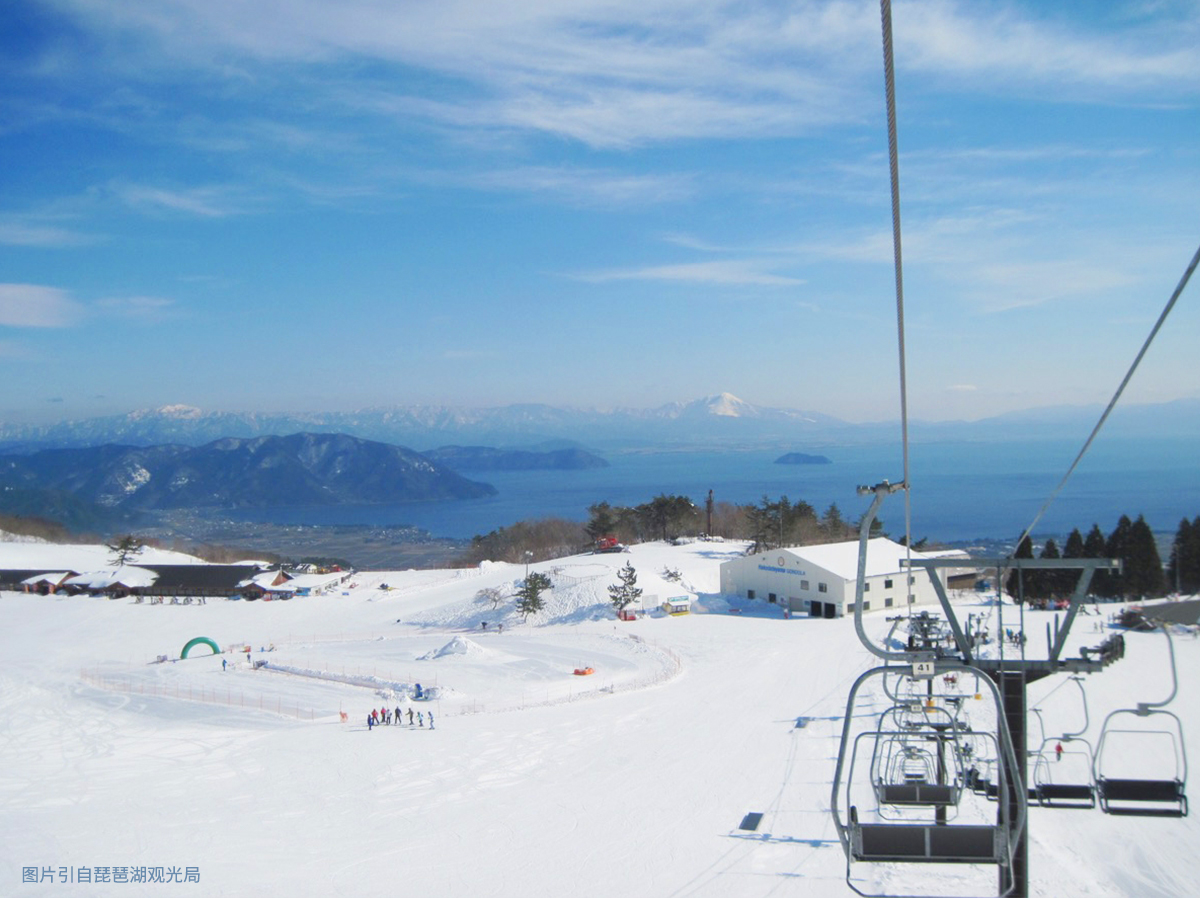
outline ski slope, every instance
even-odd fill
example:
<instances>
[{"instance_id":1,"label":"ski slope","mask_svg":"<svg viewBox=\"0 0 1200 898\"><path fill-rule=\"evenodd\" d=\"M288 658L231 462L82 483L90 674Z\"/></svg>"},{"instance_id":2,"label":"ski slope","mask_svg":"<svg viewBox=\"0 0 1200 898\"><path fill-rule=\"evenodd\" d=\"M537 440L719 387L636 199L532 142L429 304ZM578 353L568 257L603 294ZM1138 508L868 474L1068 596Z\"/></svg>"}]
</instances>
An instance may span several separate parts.
<instances>
[{"instance_id":1,"label":"ski slope","mask_svg":"<svg viewBox=\"0 0 1200 898\"><path fill-rule=\"evenodd\" d=\"M719 563L743 550L742 544L636 545L629 554L569 558L531 566L556 582L543 613L528 620L475 598L484 587L510 587L525 567L491 562L473 570L368 572L342 594L263 602L210 600L206 605L136 604L132 601L0 593L0 894L24 896L179 894L214 896L563 896L849 896L845 859L829 815L830 792L849 684L875 661L858 643L851 620L784 619L774 606L719 597ZM1031 809L1031 895L1176 896L1193 893L1197 819L1162 820ZM1171 687L1161 634L1128 633L1126 658L1085 682L1092 737L1108 709L1164 698ZM855 865L855 885L868 892L891 888L914 894L977 894L995 888L994 868ZM617 622L605 591L628 560L647 596L697 595L693 615ZM1083 721L1078 689L1055 676L1030 686L1030 702L1050 732L1069 732ZM1181 687L1174 704L1190 744L1200 744L1195 686L1200 672L1200 640L1176 639ZM365 727L370 708L384 706L434 712L437 727ZM199 882L165 884L110 881L115 869L193 870ZM203 647L177 662L182 645L198 635L250 651L212 656ZM25 543L0 548L10 567L50 566L54 551L40 544L32 564L21 561ZM1096 644L1102 616L1077 623L1075 644ZM866 617L873 638L883 640L891 627L882 613ZM1033 640L1044 631L1046 616L1030 611L1026 623ZM27 868L53 872L54 881L23 882ZM756 831L738 829L750 811L764 814ZM965 607L963 612L996 613L994 604ZM681 573L681 583L660 577L666 567ZM415 700L417 682L431 699Z\"/></svg>"}]
</instances>

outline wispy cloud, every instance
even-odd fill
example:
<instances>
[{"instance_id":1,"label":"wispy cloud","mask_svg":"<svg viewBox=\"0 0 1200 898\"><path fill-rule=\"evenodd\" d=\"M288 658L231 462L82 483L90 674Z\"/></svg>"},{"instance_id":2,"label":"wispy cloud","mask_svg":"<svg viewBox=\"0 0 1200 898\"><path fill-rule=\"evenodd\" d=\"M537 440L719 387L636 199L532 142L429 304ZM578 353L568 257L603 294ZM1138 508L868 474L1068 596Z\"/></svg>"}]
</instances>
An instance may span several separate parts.
<instances>
[{"instance_id":1,"label":"wispy cloud","mask_svg":"<svg viewBox=\"0 0 1200 898\"><path fill-rule=\"evenodd\" d=\"M570 204L598 207L621 207L675 202L690 198L696 190L691 176L676 174L635 174L609 170L578 168L538 166L493 171L465 177L469 184L481 188L547 195Z\"/></svg>"},{"instance_id":2,"label":"wispy cloud","mask_svg":"<svg viewBox=\"0 0 1200 898\"><path fill-rule=\"evenodd\" d=\"M32 284L2 283L0 287L0 325L12 327L58 328L71 326L83 317L83 308L63 289Z\"/></svg>"},{"instance_id":3,"label":"wispy cloud","mask_svg":"<svg viewBox=\"0 0 1200 898\"><path fill-rule=\"evenodd\" d=\"M735 285L781 287L802 285L804 280L769 272L769 263L756 260L724 260L651 266L637 268L578 273L571 276L577 279L595 283L630 280L681 282L717 285Z\"/></svg>"},{"instance_id":4,"label":"wispy cloud","mask_svg":"<svg viewBox=\"0 0 1200 898\"><path fill-rule=\"evenodd\" d=\"M208 218L220 218L243 213L248 210L247 197L235 197L232 188L216 186L175 189L120 182L114 182L108 186L112 193L129 206L139 209L158 213L169 212Z\"/></svg>"},{"instance_id":5,"label":"wispy cloud","mask_svg":"<svg viewBox=\"0 0 1200 898\"><path fill-rule=\"evenodd\" d=\"M323 84L325 98L400 119L420 119L457 129L504 128L561 135L593 146L618 147L685 138L790 135L875 114L879 61L879 24L876 9L857 0L814 0L749 6L733 0L686 4L671 0L586 0L505 4L472 0L399 4L352 0L333 5L312 0L290 4L285 17L269 5L227 0L138 0L100 6L76 0L74 10L100 30L121 34L112 63L130 69L129 52L138 47L150 72L206 70L252 83L274 68L288 67L305 81L307 97ZM1026 6L1014 1L988 4L937 0L905 5L895 21L900 70L983 83L1023 84L1064 97L1084 91L1089 99L1142 97L1157 102L1170 95L1194 97L1200 90L1200 54L1194 53L1198 14L1194 5L1181 5L1173 29L1126 21L1117 36L1106 32L1083 10ZM379 65L376 90L347 89L341 79L347 65L364 61ZM312 134L294 126L281 126L271 140L312 148ZM399 72L424 72L425 78L393 78Z\"/></svg>"},{"instance_id":6,"label":"wispy cloud","mask_svg":"<svg viewBox=\"0 0 1200 898\"><path fill-rule=\"evenodd\" d=\"M95 308L102 314L143 323L157 323L178 316L178 310L174 301L169 299L151 296L106 297L96 301Z\"/></svg>"},{"instance_id":7,"label":"wispy cloud","mask_svg":"<svg viewBox=\"0 0 1200 898\"><path fill-rule=\"evenodd\" d=\"M52 248L77 246L93 242L95 238L69 229L28 217L16 216L0 216L0 244L15 246Z\"/></svg>"}]
</instances>

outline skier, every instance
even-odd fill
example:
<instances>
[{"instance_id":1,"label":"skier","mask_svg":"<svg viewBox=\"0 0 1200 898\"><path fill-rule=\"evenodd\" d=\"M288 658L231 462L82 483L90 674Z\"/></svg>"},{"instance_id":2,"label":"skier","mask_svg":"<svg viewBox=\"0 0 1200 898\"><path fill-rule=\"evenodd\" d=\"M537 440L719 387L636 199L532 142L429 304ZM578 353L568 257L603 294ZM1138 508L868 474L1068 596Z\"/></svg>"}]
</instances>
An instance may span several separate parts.
<instances>
[{"instance_id":1,"label":"skier","mask_svg":"<svg viewBox=\"0 0 1200 898\"><path fill-rule=\"evenodd\" d=\"M403 725L403 719L401 707L397 706L394 713L397 725Z\"/></svg>"},{"instance_id":2,"label":"skier","mask_svg":"<svg viewBox=\"0 0 1200 898\"><path fill-rule=\"evenodd\" d=\"M1056 760L1060 762L1062 757L1063 749L1060 741L1055 747Z\"/></svg>"},{"instance_id":3,"label":"skier","mask_svg":"<svg viewBox=\"0 0 1200 898\"><path fill-rule=\"evenodd\" d=\"M411 707L408 711L408 723L410 726L413 724L414 712Z\"/></svg>"},{"instance_id":4,"label":"skier","mask_svg":"<svg viewBox=\"0 0 1200 898\"><path fill-rule=\"evenodd\" d=\"M367 714L367 723L369 733L372 729L374 724L374 709L368 716Z\"/></svg>"},{"instance_id":5,"label":"skier","mask_svg":"<svg viewBox=\"0 0 1200 898\"><path fill-rule=\"evenodd\" d=\"M418 716L417 714L419 725L420 727L424 727L424 716L423 712L418 712Z\"/></svg>"},{"instance_id":6,"label":"skier","mask_svg":"<svg viewBox=\"0 0 1200 898\"><path fill-rule=\"evenodd\" d=\"M431 710L428 714L429 722L430 726L428 727L432 730L434 727L434 716Z\"/></svg>"},{"instance_id":7,"label":"skier","mask_svg":"<svg viewBox=\"0 0 1200 898\"><path fill-rule=\"evenodd\" d=\"M227 668L227 663L226 659L222 659L222 668L224 672Z\"/></svg>"}]
</instances>

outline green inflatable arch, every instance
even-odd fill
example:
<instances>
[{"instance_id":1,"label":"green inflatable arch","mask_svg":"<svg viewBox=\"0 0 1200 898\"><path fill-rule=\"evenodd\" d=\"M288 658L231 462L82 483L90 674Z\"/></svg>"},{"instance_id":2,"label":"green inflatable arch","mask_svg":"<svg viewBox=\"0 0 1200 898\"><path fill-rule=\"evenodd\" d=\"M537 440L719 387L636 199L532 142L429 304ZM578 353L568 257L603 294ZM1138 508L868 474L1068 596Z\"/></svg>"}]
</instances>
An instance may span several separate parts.
<instances>
[{"instance_id":1,"label":"green inflatable arch","mask_svg":"<svg viewBox=\"0 0 1200 898\"><path fill-rule=\"evenodd\" d=\"M181 660L187 658L190 650L197 645L203 644L210 646L214 654L220 654L221 650L215 642L206 637L198 637L189 641L184 647L181 653Z\"/></svg>"}]
</instances>

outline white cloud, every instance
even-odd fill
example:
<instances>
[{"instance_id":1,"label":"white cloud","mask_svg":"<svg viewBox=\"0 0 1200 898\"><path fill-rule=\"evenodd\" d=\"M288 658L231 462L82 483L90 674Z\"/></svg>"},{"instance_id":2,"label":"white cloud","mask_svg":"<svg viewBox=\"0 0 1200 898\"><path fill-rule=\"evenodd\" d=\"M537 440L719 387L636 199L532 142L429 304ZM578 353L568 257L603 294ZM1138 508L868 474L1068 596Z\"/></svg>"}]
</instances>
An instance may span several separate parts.
<instances>
[{"instance_id":1,"label":"white cloud","mask_svg":"<svg viewBox=\"0 0 1200 898\"><path fill-rule=\"evenodd\" d=\"M204 69L243 84L275 83L261 71L288 66L310 103L314 96L410 121L415 117L455 129L504 128L561 135L593 146L620 147L681 138L791 135L876 114L880 61L878 13L872 4L849 0L801 0L787 4L747 4L725 0L535 0L509 4L480 0L394 3L381 0L296 0L285 7L228 0L128 0L120 5L65 0L101 30L116 31L111 64L129 74L131 49L139 44L147 71ZM1168 95L1194 97L1200 89L1200 54L1195 53L1196 8L1183 7L1179 16L1125 21L1119 32L1082 10L1007 3L937 1L899 6L894 15L899 70L987 84L1024 84L1058 96L1112 94L1123 102L1135 94L1158 103ZM312 134L295 126L279 125L273 140L311 146ZM364 61L380 64L347 87L346 67ZM402 77L413 69L426 75L417 79Z\"/></svg>"},{"instance_id":2,"label":"white cloud","mask_svg":"<svg viewBox=\"0 0 1200 898\"><path fill-rule=\"evenodd\" d=\"M151 296L130 296L128 297L111 297L98 300L95 305L100 312L125 319L150 323L158 322L173 317L176 310L174 300Z\"/></svg>"},{"instance_id":3,"label":"white cloud","mask_svg":"<svg viewBox=\"0 0 1200 898\"><path fill-rule=\"evenodd\" d=\"M597 207L618 207L675 202L690 198L695 191L694 179L685 175L643 175L596 169L538 166L532 166L488 172L466 177L467 182L476 187L549 195L573 205Z\"/></svg>"},{"instance_id":4,"label":"white cloud","mask_svg":"<svg viewBox=\"0 0 1200 898\"><path fill-rule=\"evenodd\" d=\"M0 217L0 244L4 245L47 248L75 246L91 242L92 238L55 225L51 225L23 217Z\"/></svg>"},{"instance_id":5,"label":"white cloud","mask_svg":"<svg viewBox=\"0 0 1200 898\"><path fill-rule=\"evenodd\" d=\"M132 207L159 212L167 211L208 218L218 218L243 213L245 209L244 204L232 199L229 188L219 187L201 187L185 189L172 189L125 183L113 183L109 186L117 197Z\"/></svg>"},{"instance_id":6,"label":"white cloud","mask_svg":"<svg viewBox=\"0 0 1200 898\"><path fill-rule=\"evenodd\" d=\"M575 274L576 279L597 283L626 280L666 281L700 283L715 285L780 286L796 286L805 283L800 279L774 274L767 270L767 263L744 260L730 260L648 266L634 269L621 269Z\"/></svg>"},{"instance_id":7,"label":"white cloud","mask_svg":"<svg viewBox=\"0 0 1200 898\"><path fill-rule=\"evenodd\" d=\"M28 284L0 283L0 325L12 327L40 327L53 328L70 326L82 317L82 307L72 299L66 291L58 288Z\"/></svg>"}]
</instances>

